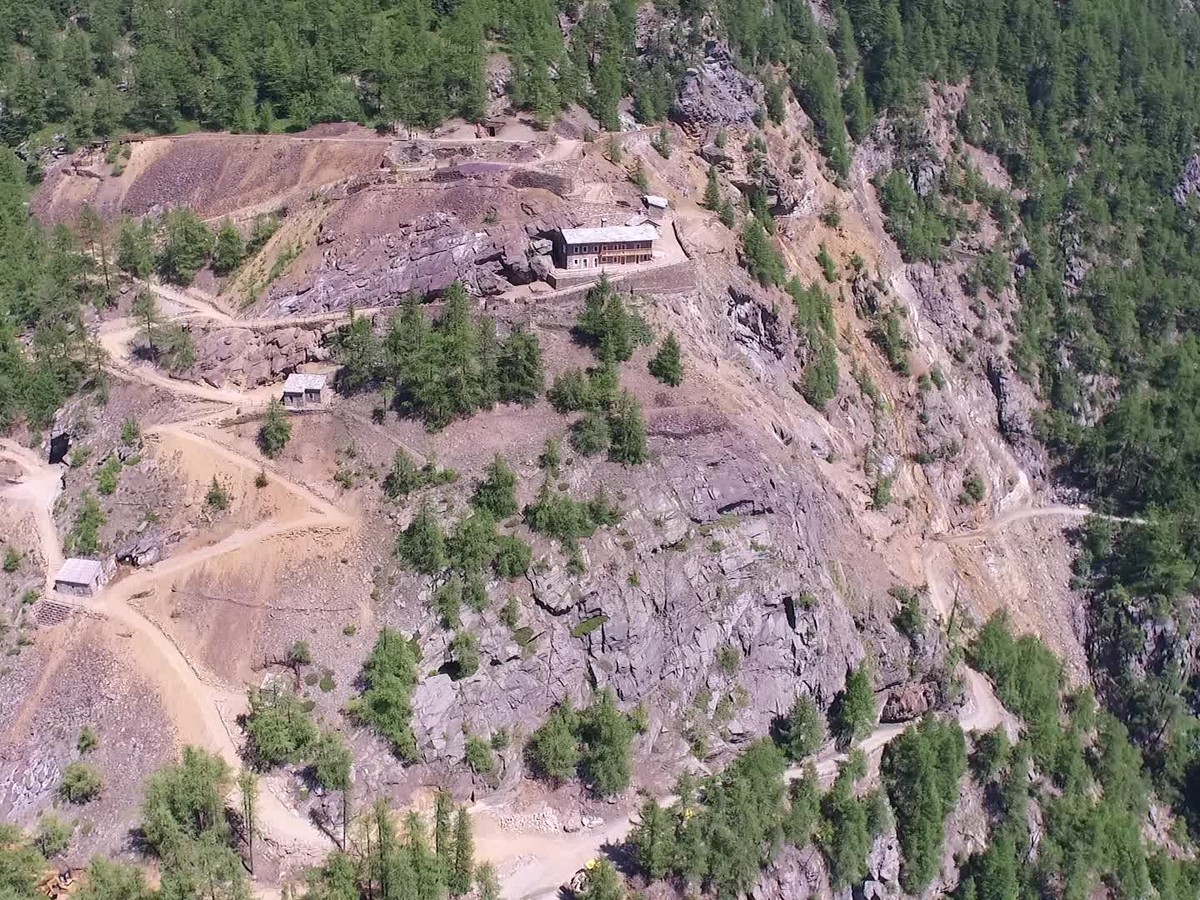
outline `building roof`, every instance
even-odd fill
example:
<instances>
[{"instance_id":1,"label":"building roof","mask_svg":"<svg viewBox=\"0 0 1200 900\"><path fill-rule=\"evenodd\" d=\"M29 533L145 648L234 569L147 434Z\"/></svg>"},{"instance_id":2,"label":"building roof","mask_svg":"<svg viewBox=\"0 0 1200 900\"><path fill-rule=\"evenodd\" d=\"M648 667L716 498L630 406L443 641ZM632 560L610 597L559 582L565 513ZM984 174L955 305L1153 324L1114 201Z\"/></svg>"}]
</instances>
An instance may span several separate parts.
<instances>
[{"instance_id":1,"label":"building roof","mask_svg":"<svg viewBox=\"0 0 1200 900\"><path fill-rule=\"evenodd\" d=\"M327 376L323 374L312 374L292 373L287 378L283 388L283 393L302 393L306 391L319 391L325 387Z\"/></svg>"},{"instance_id":2,"label":"building roof","mask_svg":"<svg viewBox=\"0 0 1200 900\"><path fill-rule=\"evenodd\" d=\"M102 566L100 561L80 558L70 558L65 561L55 577L55 582L62 582L85 585L93 583L101 574Z\"/></svg>"},{"instance_id":3,"label":"building roof","mask_svg":"<svg viewBox=\"0 0 1200 900\"><path fill-rule=\"evenodd\" d=\"M661 209L667 209L669 206L669 202L667 198L656 195L647 194L643 196L644 202L649 206Z\"/></svg>"},{"instance_id":4,"label":"building roof","mask_svg":"<svg viewBox=\"0 0 1200 900\"><path fill-rule=\"evenodd\" d=\"M639 226L612 226L597 228L567 228L561 229L563 240L568 244L611 243L625 241L653 241L659 237L658 231L653 225L641 225Z\"/></svg>"}]
</instances>

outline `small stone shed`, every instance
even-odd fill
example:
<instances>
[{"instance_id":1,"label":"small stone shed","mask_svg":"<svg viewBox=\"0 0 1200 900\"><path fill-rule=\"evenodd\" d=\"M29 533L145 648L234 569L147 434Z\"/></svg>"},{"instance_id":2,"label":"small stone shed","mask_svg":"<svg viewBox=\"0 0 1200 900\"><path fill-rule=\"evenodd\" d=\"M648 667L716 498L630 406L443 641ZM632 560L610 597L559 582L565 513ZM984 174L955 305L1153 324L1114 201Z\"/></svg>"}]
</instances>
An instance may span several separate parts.
<instances>
[{"instance_id":1,"label":"small stone shed","mask_svg":"<svg viewBox=\"0 0 1200 900\"><path fill-rule=\"evenodd\" d=\"M282 401L285 408L298 410L322 407L324 401L327 376L323 374L308 374L294 373L289 375L283 387Z\"/></svg>"},{"instance_id":2,"label":"small stone shed","mask_svg":"<svg viewBox=\"0 0 1200 900\"><path fill-rule=\"evenodd\" d=\"M55 577L54 586L55 592L68 595L83 597L93 596L107 580L108 574L107 568L101 561L81 558L70 558L65 561Z\"/></svg>"}]
</instances>

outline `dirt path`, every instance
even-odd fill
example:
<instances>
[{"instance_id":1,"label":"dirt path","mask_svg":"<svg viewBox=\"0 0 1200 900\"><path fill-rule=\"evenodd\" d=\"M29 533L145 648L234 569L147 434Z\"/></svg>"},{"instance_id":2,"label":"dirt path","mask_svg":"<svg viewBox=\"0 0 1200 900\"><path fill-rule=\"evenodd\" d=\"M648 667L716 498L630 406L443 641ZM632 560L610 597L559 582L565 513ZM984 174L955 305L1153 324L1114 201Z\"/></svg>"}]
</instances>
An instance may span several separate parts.
<instances>
[{"instance_id":1,"label":"dirt path","mask_svg":"<svg viewBox=\"0 0 1200 900\"><path fill-rule=\"evenodd\" d=\"M13 461L25 471L24 480L4 488L2 495L10 500L28 508L32 513L38 532L41 554L45 562L44 592L49 592L53 585L53 578L64 561L53 520L53 508L62 488L62 469L45 463L34 453L9 440L0 439L0 457Z\"/></svg>"},{"instance_id":2,"label":"dirt path","mask_svg":"<svg viewBox=\"0 0 1200 900\"><path fill-rule=\"evenodd\" d=\"M129 646L129 657L154 685L182 743L202 747L223 757L235 770L239 768L238 739L229 723L245 708L244 695L225 686L187 657L178 644L135 604L138 599L170 585L175 578L225 554L265 544L284 535L312 534L320 538L353 528L353 520L327 500L270 465L268 477L302 501L293 511L239 530L218 541L191 550L135 572L102 590L87 608ZM269 469L259 459L252 460L205 433L206 428L216 428L248 406L264 405L275 387L242 393L179 381L132 362L129 344L138 329L126 322L106 330L99 338L109 357L108 370L119 377L165 390L175 395L219 404L218 408L202 416L147 429L147 439L170 434L175 447L193 448L186 451L220 456L229 463L256 472ZM61 471L15 443L0 439L0 456L18 463L26 477L3 490L3 496L30 508L36 518L43 555L47 561L46 594L63 557L51 514L61 486ZM280 855L309 862L319 861L333 846L325 835L268 789L261 792L258 803L260 837L275 847ZM67 660L70 641L56 637L42 679L48 681ZM215 307L171 289L170 297L198 313L220 320L224 314ZM18 724L37 706L37 690L25 702ZM10 729L9 737L22 729Z\"/></svg>"}]
</instances>

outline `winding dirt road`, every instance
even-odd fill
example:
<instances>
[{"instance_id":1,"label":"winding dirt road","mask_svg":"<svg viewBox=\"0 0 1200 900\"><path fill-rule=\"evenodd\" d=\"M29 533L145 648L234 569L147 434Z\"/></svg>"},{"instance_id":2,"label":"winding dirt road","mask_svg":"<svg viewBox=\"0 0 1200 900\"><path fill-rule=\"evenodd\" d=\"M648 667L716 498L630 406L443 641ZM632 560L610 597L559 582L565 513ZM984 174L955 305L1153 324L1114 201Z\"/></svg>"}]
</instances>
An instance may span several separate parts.
<instances>
[{"instance_id":1,"label":"winding dirt road","mask_svg":"<svg viewBox=\"0 0 1200 900\"><path fill-rule=\"evenodd\" d=\"M155 426L144 433L151 443L155 436L171 435L175 447L192 445L196 452L218 457L254 473L261 471L299 500L295 511L238 530L223 539L146 567L104 588L88 606L88 611L98 616L130 645L130 657L156 688L182 743L199 746L221 755L235 770L240 767L238 740L229 724L245 707L244 693L231 690L188 658L170 636L139 609L133 602L212 559L287 535L349 531L355 526L353 520L304 485L291 481L261 460L248 458L204 433L252 406L264 405L276 388L268 387L249 392L227 391L175 380L133 362L129 346L138 328L127 321L112 323L99 338L110 359L106 370L117 377L162 389L186 398L220 404L220 408L201 417ZM0 456L16 463L24 472L24 479L3 489L2 496L29 509L36 521L46 569L45 582L47 596L63 559L52 511L61 488L62 471L11 441L0 440ZM323 833L268 789L260 792L257 812L260 837L288 856L316 862L334 846ZM198 299L192 312L219 320L222 312ZM66 653L52 653L43 680L65 661ZM37 701L37 690L28 699L19 722Z\"/></svg>"},{"instance_id":2,"label":"winding dirt road","mask_svg":"<svg viewBox=\"0 0 1200 900\"><path fill-rule=\"evenodd\" d=\"M219 753L236 769L240 764L237 737L228 723L244 706L244 697L198 667L165 632L134 605L137 598L216 557L298 532L352 530L355 522L331 503L267 465L267 475L301 501L298 511L244 528L219 541L192 550L136 572L105 589L90 606L130 642L131 656L158 690L182 741ZM624 840L634 823L630 816L619 816L593 831L577 833L523 834L502 829L485 805L474 808L477 856L503 866L505 896L512 898L547 898L557 896L558 887L606 845ZM203 416L149 428L147 435L169 435L200 453L217 454L231 464L258 472L264 463L222 443L210 431L249 407L265 404L274 387L242 392L175 380L133 361L130 346L138 327L126 320L108 324L100 336L113 375L194 400L218 404L218 409ZM0 439L0 456L14 461L25 473L24 480L3 489L3 496L29 508L35 517L47 568L47 591L63 556L51 513L61 487L61 471L14 443ZM261 792L258 811L261 836L284 854L314 861L333 848L326 836L269 790ZM211 299L170 287L146 284L160 296L187 309L175 319L203 318L226 327L263 329L346 319L344 312L287 320L235 319ZM981 539L1016 521L1055 516L1082 518L1092 514L1088 509L1066 506L1026 507L1009 510L973 531L932 536L921 551L930 560L937 547ZM964 688L969 699L958 719L966 731L988 730L1008 720L986 677L966 668ZM906 729L904 725L881 725L856 746L869 755L876 754ZM833 779L846 754L828 751L814 761L821 779ZM941 585L928 579L931 603L944 617L950 612ZM798 777L803 770L799 766L788 771L788 778ZM259 896L279 896L264 887Z\"/></svg>"}]
</instances>

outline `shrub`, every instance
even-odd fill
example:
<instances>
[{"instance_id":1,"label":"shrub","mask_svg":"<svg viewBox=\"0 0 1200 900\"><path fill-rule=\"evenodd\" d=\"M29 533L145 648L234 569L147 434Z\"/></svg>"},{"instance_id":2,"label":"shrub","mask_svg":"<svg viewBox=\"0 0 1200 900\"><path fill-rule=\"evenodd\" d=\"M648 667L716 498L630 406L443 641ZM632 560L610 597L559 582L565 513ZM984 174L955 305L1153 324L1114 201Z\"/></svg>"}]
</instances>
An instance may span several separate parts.
<instances>
[{"instance_id":1,"label":"shrub","mask_svg":"<svg viewBox=\"0 0 1200 900\"><path fill-rule=\"evenodd\" d=\"M821 267L823 276L828 283L835 283L838 279L838 271L836 262L833 258L824 244L819 245L819 250L816 260Z\"/></svg>"},{"instance_id":2,"label":"shrub","mask_svg":"<svg viewBox=\"0 0 1200 900\"><path fill-rule=\"evenodd\" d=\"M453 640L450 649L456 671L455 675L456 679L469 678L478 671L480 661L477 638L469 631L459 631Z\"/></svg>"},{"instance_id":3,"label":"shrub","mask_svg":"<svg viewBox=\"0 0 1200 900\"><path fill-rule=\"evenodd\" d=\"M261 766L271 767L285 763L298 763L306 757L317 738L317 730L299 698L290 691L281 689L262 691L252 688L249 692L249 711L243 719L243 727L254 757Z\"/></svg>"},{"instance_id":4,"label":"shrub","mask_svg":"<svg viewBox=\"0 0 1200 900\"><path fill-rule=\"evenodd\" d=\"M215 475L214 475L205 497L205 504L208 508L219 511L224 511L228 509L231 499L227 489L220 483Z\"/></svg>"},{"instance_id":5,"label":"shrub","mask_svg":"<svg viewBox=\"0 0 1200 900\"><path fill-rule=\"evenodd\" d=\"M136 419L131 417L125 419L122 425L121 436L122 443L128 446L136 444L140 439L140 428Z\"/></svg>"},{"instance_id":6,"label":"shrub","mask_svg":"<svg viewBox=\"0 0 1200 900\"><path fill-rule=\"evenodd\" d=\"M85 556L97 554L100 549L99 530L107 522L107 518L95 497L90 491L84 490L82 497L81 508L78 512L67 541L70 548Z\"/></svg>"},{"instance_id":7,"label":"shrub","mask_svg":"<svg viewBox=\"0 0 1200 900\"><path fill-rule=\"evenodd\" d=\"M271 458L276 458L289 441L292 433L292 428L281 403L277 398L272 398L268 406L267 412L258 434L258 443L261 450L265 455Z\"/></svg>"},{"instance_id":8,"label":"shrub","mask_svg":"<svg viewBox=\"0 0 1200 900\"><path fill-rule=\"evenodd\" d=\"M357 721L371 728L389 740L396 755L403 760L411 761L417 758L416 739L411 727L412 708L411 692L418 679L417 666L420 660L419 646L392 629L383 628L362 672L363 692L348 704L347 711Z\"/></svg>"},{"instance_id":9,"label":"shrub","mask_svg":"<svg viewBox=\"0 0 1200 900\"><path fill-rule=\"evenodd\" d=\"M716 656L717 665L725 674L731 676L736 673L739 664L741 659L741 653L739 649L733 646L727 645L719 649Z\"/></svg>"},{"instance_id":10,"label":"shrub","mask_svg":"<svg viewBox=\"0 0 1200 900\"><path fill-rule=\"evenodd\" d=\"M3 571L10 574L15 573L20 567L24 555L15 549L9 546L6 551L3 563Z\"/></svg>"},{"instance_id":11,"label":"shrub","mask_svg":"<svg viewBox=\"0 0 1200 900\"><path fill-rule=\"evenodd\" d=\"M77 738L76 750L82 755L86 755L96 749L99 745L99 739L97 733L91 725L84 725Z\"/></svg>"},{"instance_id":12,"label":"shrub","mask_svg":"<svg viewBox=\"0 0 1200 900\"><path fill-rule=\"evenodd\" d=\"M61 855L67 850L74 827L73 824L65 822L52 812L46 811L39 816L36 831L33 842L40 854L48 860ZM6 875L5 881L10 884L11 870Z\"/></svg>"},{"instance_id":13,"label":"shrub","mask_svg":"<svg viewBox=\"0 0 1200 900\"><path fill-rule=\"evenodd\" d=\"M84 804L97 798L103 790L104 780L99 770L91 764L76 761L69 764L64 770L58 791L63 800L73 804Z\"/></svg>"},{"instance_id":14,"label":"shrub","mask_svg":"<svg viewBox=\"0 0 1200 900\"><path fill-rule=\"evenodd\" d=\"M477 486L470 502L475 508L489 513L497 522L517 513L519 508L516 498L517 476L500 455L496 455L486 470L485 477Z\"/></svg>"},{"instance_id":15,"label":"shrub","mask_svg":"<svg viewBox=\"0 0 1200 900\"><path fill-rule=\"evenodd\" d=\"M487 776L493 775L495 770L495 761L492 748L488 741L474 735L469 735L466 740L466 762L473 772L480 775Z\"/></svg>"},{"instance_id":16,"label":"shrub","mask_svg":"<svg viewBox=\"0 0 1200 900\"><path fill-rule=\"evenodd\" d=\"M454 574L434 592L433 603L438 615L440 623L444 629L457 629L461 623L461 609L463 601L463 583L460 575Z\"/></svg>"},{"instance_id":17,"label":"shrub","mask_svg":"<svg viewBox=\"0 0 1200 900\"><path fill-rule=\"evenodd\" d=\"M889 590L889 594L899 602L899 609L893 618L893 623L897 629L911 640L915 639L924 632L924 621L921 609L919 593L911 588L900 586L895 586Z\"/></svg>"},{"instance_id":18,"label":"shrub","mask_svg":"<svg viewBox=\"0 0 1200 900\"><path fill-rule=\"evenodd\" d=\"M964 478L962 495L960 497L960 502L964 504L977 504L983 500L986 494L986 486L981 476L976 472L971 472Z\"/></svg>"}]
</instances>

